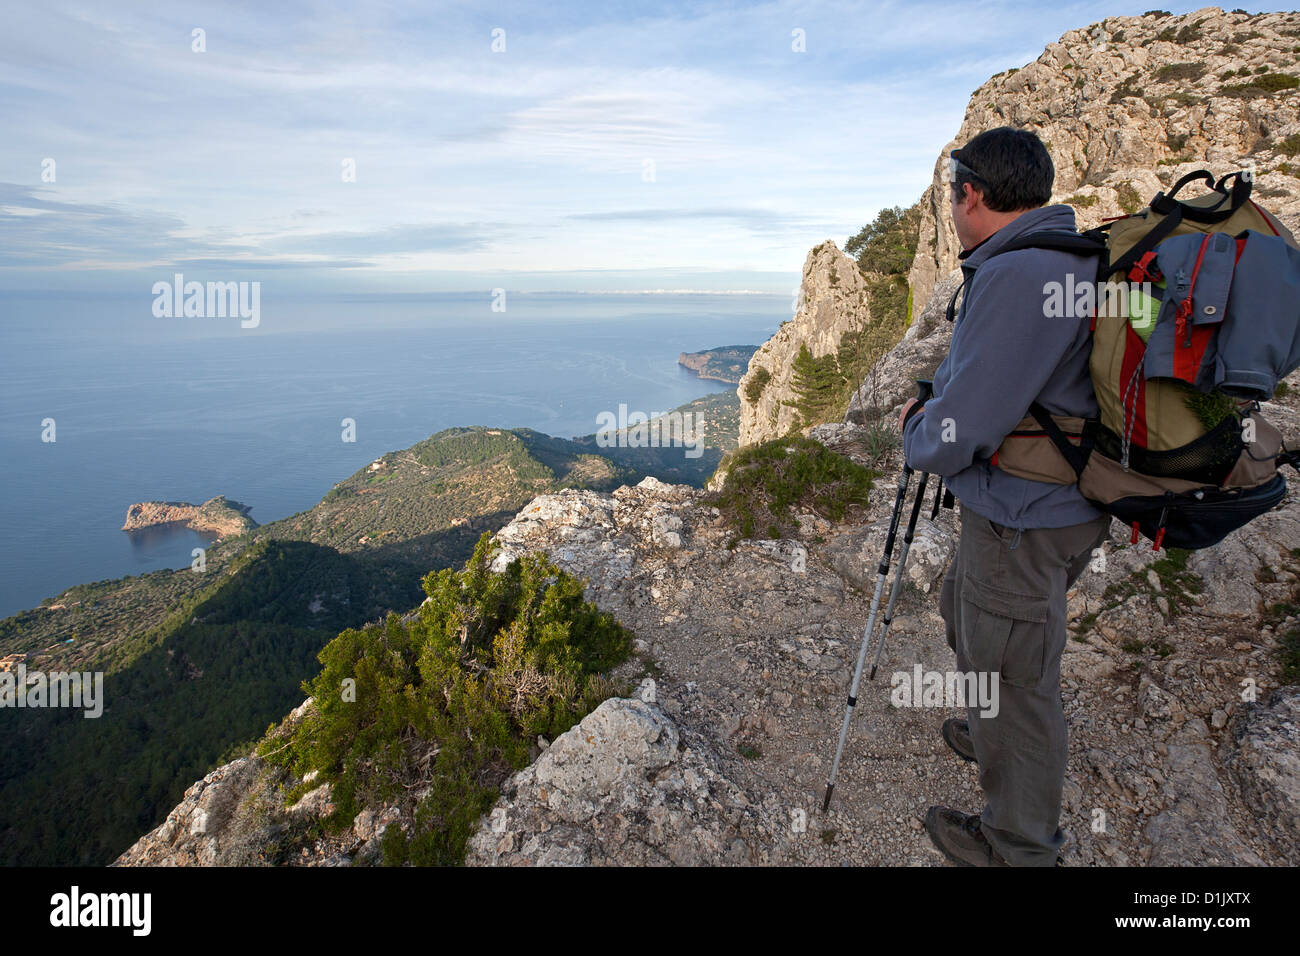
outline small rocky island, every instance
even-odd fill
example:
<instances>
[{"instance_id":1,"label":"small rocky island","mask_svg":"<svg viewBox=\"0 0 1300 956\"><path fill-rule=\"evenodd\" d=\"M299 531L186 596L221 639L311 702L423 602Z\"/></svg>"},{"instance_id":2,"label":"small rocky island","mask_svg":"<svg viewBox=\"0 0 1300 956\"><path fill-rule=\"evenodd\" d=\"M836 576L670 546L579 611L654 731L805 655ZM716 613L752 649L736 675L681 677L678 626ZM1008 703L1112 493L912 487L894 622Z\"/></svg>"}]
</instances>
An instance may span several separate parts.
<instances>
[{"instance_id":1,"label":"small rocky island","mask_svg":"<svg viewBox=\"0 0 1300 956\"><path fill-rule=\"evenodd\" d=\"M721 347L690 353L681 353L678 360L680 365L696 373L699 378L716 380L732 384L738 384L742 376L746 373L750 359L757 350L759 346L743 345Z\"/></svg>"},{"instance_id":2,"label":"small rocky island","mask_svg":"<svg viewBox=\"0 0 1300 956\"><path fill-rule=\"evenodd\" d=\"M257 522L247 516L250 507L228 499L223 496L217 496L197 506L187 502L143 502L130 505L122 531L133 531L157 525L172 523L183 523L195 531L215 533L222 538L237 536L258 527Z\"/></svg>"}]
</instances>

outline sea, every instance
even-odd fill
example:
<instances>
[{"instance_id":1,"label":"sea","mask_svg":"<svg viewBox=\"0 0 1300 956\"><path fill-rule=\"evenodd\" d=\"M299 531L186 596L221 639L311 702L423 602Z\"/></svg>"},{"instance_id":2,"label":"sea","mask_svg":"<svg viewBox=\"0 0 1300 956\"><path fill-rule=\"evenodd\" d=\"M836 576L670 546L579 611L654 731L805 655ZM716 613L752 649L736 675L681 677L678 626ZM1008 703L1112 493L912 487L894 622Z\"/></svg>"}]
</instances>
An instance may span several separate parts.
<instances>
[{"instance_id":1,"label":"sea","mask_svg":"<svg viewBox=\"0 0 1300 956\"><path fill-rule=\"evenodd\" d=\"M665 411L703 395L736 387L700 379L677 364L679 352L764 342L791 313L790 295L667 293L626 294L508 293L504 301L483 293L323 296L262 300L257 327L244 328L239 318L155 318L148 295L69 293L0 293L0 583L0 618L36 606L68 586L190 565L192 549L212 539L183 527L163 526L130 533L120 530L129 504L147 500L202 502L220 493L252 507L249 516L264 524L312 507L331 487L383 453L405 448L451 426L528 427L563 439L594 433L600 412Z\"/></svg>"}]
</instances>

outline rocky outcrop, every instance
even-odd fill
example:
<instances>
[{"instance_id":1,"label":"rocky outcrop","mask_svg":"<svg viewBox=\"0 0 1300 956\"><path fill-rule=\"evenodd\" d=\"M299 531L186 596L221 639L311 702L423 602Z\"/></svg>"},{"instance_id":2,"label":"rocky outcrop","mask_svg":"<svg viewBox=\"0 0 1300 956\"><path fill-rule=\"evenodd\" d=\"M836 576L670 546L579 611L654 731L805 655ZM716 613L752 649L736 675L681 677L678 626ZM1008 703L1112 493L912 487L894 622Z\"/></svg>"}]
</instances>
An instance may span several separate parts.
<instances>
[{"instance_id":1,"label":"rocky outcrop","mask_svg":"<svg viewBox=\"0 0 1300 956\"><path fill-rule=\"evenodd\" d=\"M183 523L196 531L213 533L222 538L237 536L258 527L257 523L247 516L250 507L218 495L198 506L185 502L144 502L130 505L122 531L133 531L157 525L172 523Z\"/></svg>"},{"instance_id":2,"label":"rocky outcrop","mask_svg":"<svg viewBox=\"0 0 1300 956\"><path fill-rule=\"evenodd\" d=\"M819 807L846 690L867 617L880 545L894 496L892 481L881 481L862 520L838 524L809 511L795 514L799 532L780 540L732 540L733 533L700 490L649 480L608 494L571 490L539 497L498 533L504 560L537 549L588 582L587 596L635 632L637 656L613 676L639 687L633 696L608 700L509 780L470 842L469 861L476 864L888 864L939 865L919 822L936 798L970 811L981 805L977 771L953 759L936 733L947 708L894 706L890 691L902 674L952 668L935 594L958 536L957 514L923 512L878 678L862 688L834 805L824 817ZM1274 566L1206 561L1201 572L1171 569L1146 545L1131 547L1120 529L1066 597L1071 633L1062 663L1062 693L1071 728L1063 826L1069 832L1068 865L1285 863L1297 842L1295 689L1273 696L1280 636L1295 620L1261 628L1260 613L1300 587L1287 521L1300 512L1300 496L1293 489L1272 523L1252 523L1220 547L1254 557L1281 555ZM392 808L366 807L344 834L322 837L314 825L330 810L330 791L245 758L220 769L190 790L168 820L124 855L122 864L269 863L312 866L378 862L383 827L412 824ZM889 475L898 473L898 455L869 460L861 425L815 427L810 436ZM1258 688L1267 705L1242 704L1244 681ZM307 794L291 808L283 805L287 787ZM1212 596L1231 587L1235 596L1228 607ZM1298 407L1289 397L1274 417Z\"/></svg>"},{"instance_id":3,"label":"rocky outcrop","mask_svg":"<svg viewBox=\"0 0 1300 956\"><path fill-rule=\"evenodd\" d=\"M1254 822L1277 846L1289 864L1300 865L1300 761L1300 686L1291 686L1274 692L1265 703L1253 703L1244 707L1234 725L1225 763L1251 805L1261 811Z\"/></svg>"},{"instance_id":4,"label":"rocky outcrop","mask_svg":"<svg viewBox=\"0 0 1300 956\"><path fill-rule=\"evenodd\" d=\"M196 866L229 865L241 845L245 843L246 829L234 824L239 805L253 787L262 769L262 761L249 755L217 768L187 789L181 801L169 814L161 825L140 839L115 862L119 866Z\"/></svg>"},{"instance_id":5,"label":"rocky outcrop","mask_svg":"<svg viewBox=\"0 0 1300 956\"><path fill-rule=\"evenodd\" d=\"M688 744L672 720L658 706L638 698L608 700L553 743L535 763L506 781L486 824L470 842L466 862L470 865L719 865L764 863L782 841L784 823L763 807L753 807L742 791L715 770L716 759L698 739Z\"/></svg>"},{"instance_id":6,"label":"rocky outcrop","mask_svg":"<svg viewBox=\"0 0 1300 956\"><path fill-rule=\"evenodd\" d=\"M738 388L741 404L739 445L743 446L772 439L788 432L798 421L798 411L789 404L798 398L794 386L793 362L805 344L814 359L836 352L845 333L863 328L870 319L867 284L855 261L843 254L832 241L828 240L810 250L804 265L797 311L753 356Z\"/></svg>"},{"instance_id":7,"label":"rocky outcrop","mask_svg":"<svg viewBox=\"0 0 1300 956\"><path fill-rule=\"evenodd\" d=\"M1300 223L1300 171L1289 159L1282 141L1300 130L1300 99L1293 90L1243 89L1263 68L1278 76L1297 74L1296 37L1300 16L1293 12L1252 15L1209 7L1179 16L1113 17L1065 34L1032 63L993 76L971 95L962 125L936 161L932 184L923 195L919 243L909 278L915 302L926 301L937 283L957 267L960 248L951 219L951 200L945 176L947 154L985 130L1009 124L1035 131L1048 147L1057 169L1052 202L1073 202L1081 229L1098 225L1103 219L1134 211L1134 198L1143 203L1187 172L1206 166L1218 175L1245 168L1255 171L1257 195L1293 232Z\"/></svg>"}]
</instances>

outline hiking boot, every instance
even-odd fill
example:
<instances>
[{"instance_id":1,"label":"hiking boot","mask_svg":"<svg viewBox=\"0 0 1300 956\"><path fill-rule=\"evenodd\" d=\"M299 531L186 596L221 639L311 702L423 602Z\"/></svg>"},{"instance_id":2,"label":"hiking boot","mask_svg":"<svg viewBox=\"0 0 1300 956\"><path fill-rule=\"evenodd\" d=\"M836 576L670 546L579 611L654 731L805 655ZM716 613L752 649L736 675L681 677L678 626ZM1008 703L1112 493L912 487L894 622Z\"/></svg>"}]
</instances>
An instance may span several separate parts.
<instances>
[{"instance_id":1,"label":"hiking boot","mask_svg":"<svg viewBox=\"0 0 1300 956\"><path fill-rule=\"evenodd\" d=\"M968 721L963 718L949 718L942 724L941 735L946 744L961 758L968 761L976 761L976 756L970 735Z\"/></svg>"},{"instance_id":2,"label":"hiking boot","mask_svg":"<svg viewBox=\"0 0 1300 956\"><path fill-rule=\"evenodd\" d=\"M988 842L981 830L979 815L969 815L941 806L932 806L927 812L924 825L933 843L950 862L963 866L1005 866L1009 865Z\"/></svg>"}]
</instances>

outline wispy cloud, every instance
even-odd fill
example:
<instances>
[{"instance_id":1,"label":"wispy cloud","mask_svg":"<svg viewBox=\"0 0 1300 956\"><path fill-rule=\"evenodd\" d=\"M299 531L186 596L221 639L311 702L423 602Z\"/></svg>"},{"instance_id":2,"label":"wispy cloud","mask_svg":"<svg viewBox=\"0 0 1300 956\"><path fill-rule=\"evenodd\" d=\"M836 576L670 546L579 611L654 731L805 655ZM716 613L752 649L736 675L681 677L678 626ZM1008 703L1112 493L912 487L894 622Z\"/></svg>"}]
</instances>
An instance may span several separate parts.
<instances>
[{"instance_id":1,"label":"wispy cloud","mask_svg":"<svg viewBox=\"0 0 1300 956\"><path fill-rule=\"evenodd\" d=\"M0 38L0 179L0 284L77 269L228 267L322 274L333 266L349 278L469 276L673 272L698 264L746 289L748 274L794 275L811 243L850 235L884 206L913 202L929 180L937 152L957 130L970 93L993 72L1024 64L1065 31L1115 13L1100 2L1055 6L1020 0L996 0L975 10L963 2L830 2L535 4L360 2L90 4L77 0L11 5ZM55 182L41 180L45 158L58 162ZM205 52L194 52L193 30L204 30ZM504 30L504 52L493 52L494 30Z\"/></svg>"}]
</instances>

